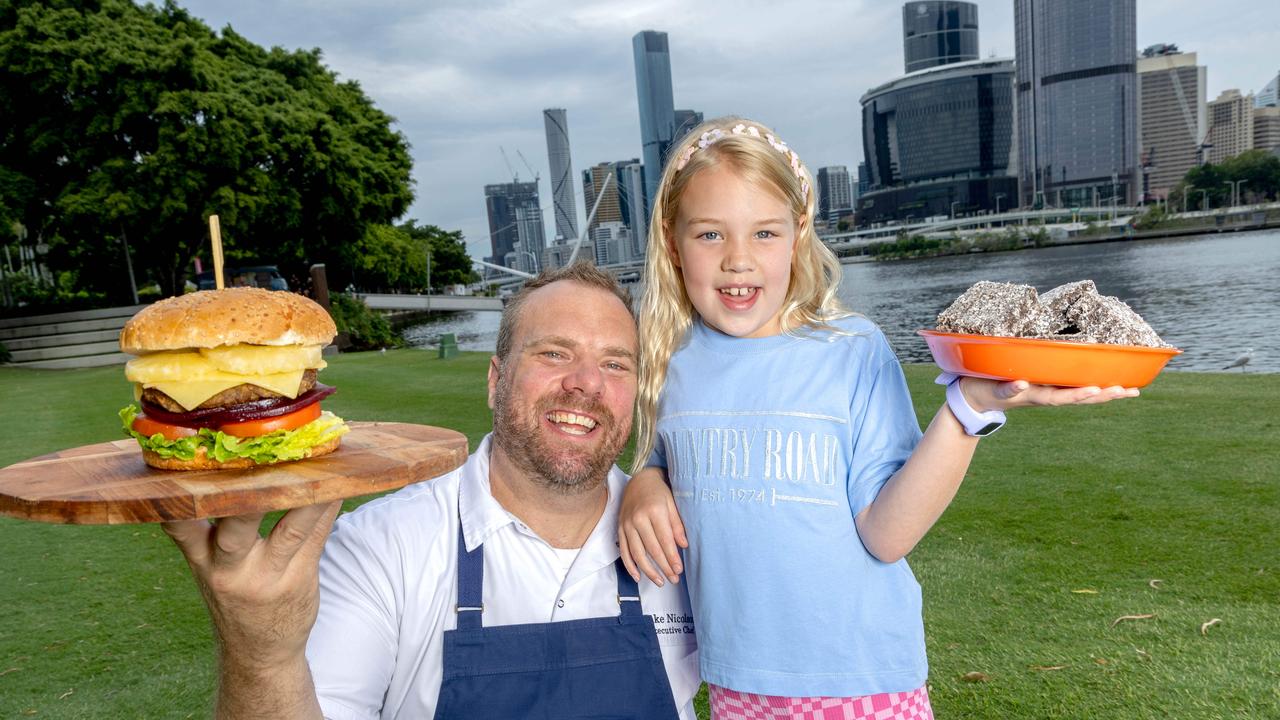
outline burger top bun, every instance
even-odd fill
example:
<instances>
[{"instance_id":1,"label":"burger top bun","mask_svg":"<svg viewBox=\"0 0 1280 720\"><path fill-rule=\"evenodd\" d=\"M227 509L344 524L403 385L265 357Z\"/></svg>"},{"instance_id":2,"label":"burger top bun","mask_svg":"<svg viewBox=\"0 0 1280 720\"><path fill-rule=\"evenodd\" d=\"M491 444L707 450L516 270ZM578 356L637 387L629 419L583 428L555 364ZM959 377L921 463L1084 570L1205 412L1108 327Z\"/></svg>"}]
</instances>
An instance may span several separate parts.
<instances>
[{"instance_id":1,"label":"burger top bun","mask_svg":"<svg viewBox=\"0 0 1280 720\"><path fill-rule=\"evenodd\" d=\"M147 352L244 344L276 346L293 345L328 345L336 335L336 326L327 312L315 302L293 292L237 287L220 290L201 291L162 300L143 309L127 322L120 335L120 347L123 352L137 354Z\"/></svg>"}]
</instances>

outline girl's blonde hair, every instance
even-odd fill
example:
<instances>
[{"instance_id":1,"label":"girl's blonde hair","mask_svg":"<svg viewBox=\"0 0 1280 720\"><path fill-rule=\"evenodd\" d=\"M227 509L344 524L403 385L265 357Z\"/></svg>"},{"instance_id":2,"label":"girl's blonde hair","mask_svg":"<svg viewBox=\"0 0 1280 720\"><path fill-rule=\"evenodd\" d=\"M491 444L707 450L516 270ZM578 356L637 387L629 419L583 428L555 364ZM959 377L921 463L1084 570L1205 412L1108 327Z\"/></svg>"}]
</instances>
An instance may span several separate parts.
<instances>
[{"instance_id":1,"label":"girl's blonde hair","mask_svg":"<svg viewBox=\"0 0 1280 720\"><path fill-rule=\"evenodd\" d=\"M839 261L817 236L814 228L815 202L812 177L796 157L763 125L739 117L725 117L703 122L672 147L655 198L648 235L644 293L639 310L640 360L636 416L637 440L632 472L642 470L656 442L657 405L666 376L668 362L689 329L696 312L687 295L680 272L673 261L674 248L671 237L682 196L692 178L705 169L722 165L732 168L742 178L786 201L799 228L791 264L790 285L782 307L780 322L783 333L794 334L804 329L829 328L828 321L851 314L836 297L842 273Z\"/></svg>"}]
</instances>

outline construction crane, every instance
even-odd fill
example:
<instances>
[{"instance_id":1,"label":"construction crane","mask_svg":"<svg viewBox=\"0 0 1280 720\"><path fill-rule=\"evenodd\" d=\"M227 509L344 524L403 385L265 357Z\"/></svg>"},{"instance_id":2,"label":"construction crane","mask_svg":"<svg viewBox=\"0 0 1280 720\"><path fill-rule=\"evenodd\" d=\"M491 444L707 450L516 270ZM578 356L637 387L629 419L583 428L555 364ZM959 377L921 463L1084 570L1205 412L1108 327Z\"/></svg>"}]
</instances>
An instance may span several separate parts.
<instances>
[{"instance_id":1,"label":"construction crane","mask_svg":"<svg viewBox=\"0 0 1280 720\"><path fill-rule=\"evenodd\" d=\"M499 148L503 158L504 162L512 176L512 182L514 183L519 182L518 177L518 173L516 172L511 164L503 146L500 145Z\"/></svg>"},{"instance_id":2,"label":"construction crane","mask_svg":"<svg viewBox=\"0 0 1280 720\"><path fill-rule=\"evenodd\" d=\"M540 174L532 168L530 164L517 147L516 151L518 156L532 175L534 176L534 182L537 183L540 181Z\"/></svg>"}]
</instances>

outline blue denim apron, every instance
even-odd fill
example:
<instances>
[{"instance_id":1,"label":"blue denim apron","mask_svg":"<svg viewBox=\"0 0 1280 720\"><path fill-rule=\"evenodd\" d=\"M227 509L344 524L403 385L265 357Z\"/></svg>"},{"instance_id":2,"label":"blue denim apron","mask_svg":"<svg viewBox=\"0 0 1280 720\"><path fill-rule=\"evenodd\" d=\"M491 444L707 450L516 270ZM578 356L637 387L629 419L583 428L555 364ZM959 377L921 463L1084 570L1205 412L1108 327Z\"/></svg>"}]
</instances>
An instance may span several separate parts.
<instances>
[{"instance_id":1,"label":"blue denim apron","mask_svg":"<svg viewBox=\"0 0 1280 720\"><path fill-rule=\"evenodd\" d=\"M642 611L637 585L618 560L615 564L620 615L571 621L482 627L483 545L468 553L460 529L458 543L458 574L457 629L444 632L443 679L434 720L662 720L679 718L651 618Z\"/></svg>"}]
</instances>

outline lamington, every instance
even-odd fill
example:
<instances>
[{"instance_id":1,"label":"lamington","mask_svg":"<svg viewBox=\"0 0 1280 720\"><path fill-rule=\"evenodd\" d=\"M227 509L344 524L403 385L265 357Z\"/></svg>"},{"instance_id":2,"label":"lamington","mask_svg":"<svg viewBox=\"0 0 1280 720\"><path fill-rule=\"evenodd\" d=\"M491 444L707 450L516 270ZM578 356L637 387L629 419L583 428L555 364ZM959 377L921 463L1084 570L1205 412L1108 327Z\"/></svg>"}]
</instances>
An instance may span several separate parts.
<instances>
[{"instance_id":1,"label":"lamington","mask_svg":"<svg viewBox=\"0 0 1280 720\"><path fill-rule=\"evenodd\" d=\"M1032 286L986 281L980 281L969 288L937 317L937 329L946 332L1013 337L1034 337L1060 330L1057 319L1047 312L1039 301L1036 290Z\"/></svg>"},{"instance_id":2,"label":"lamington","mask_svg":"<svg viewBox=\"0 0 1280 720\"><path fill-rule=\"evenodd\" d=\"M1039 295L1032 286L982 281L972 286L937 317L937 329L945 332L1155 347L1169 347L1139 315L1118 298L1100 295L1092 279L1065 284Z\"/></svg>"}]
</instances>

